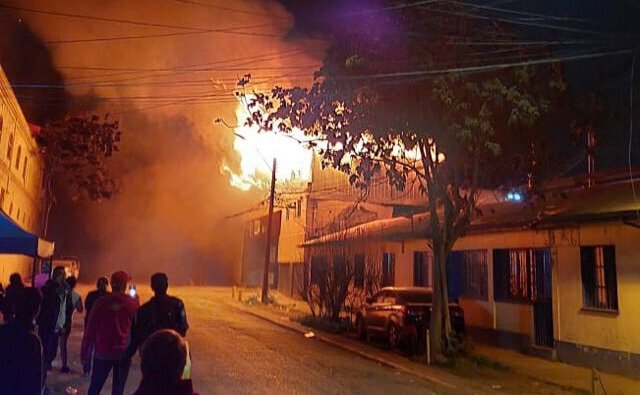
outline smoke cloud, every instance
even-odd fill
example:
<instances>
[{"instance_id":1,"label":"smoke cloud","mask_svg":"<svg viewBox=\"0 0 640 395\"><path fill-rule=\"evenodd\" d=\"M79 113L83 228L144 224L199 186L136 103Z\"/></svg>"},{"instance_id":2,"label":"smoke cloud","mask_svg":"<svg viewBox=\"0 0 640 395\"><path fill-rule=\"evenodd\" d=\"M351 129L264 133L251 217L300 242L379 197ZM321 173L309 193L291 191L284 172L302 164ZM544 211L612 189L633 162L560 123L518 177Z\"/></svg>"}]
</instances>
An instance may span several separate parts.
<instances>
[{"instance_id":1,"label":"smoke cloud","mask_svg":"<svg viewBox=\"0 0 640 395\"><path fill-rule=\"evenodd\" d=\"M241 192L230 187L228 177L219 170L223 163L237 170L240 161L232 149L234 134L226 127L213 121L221 117L231 124L236 122L235 111L238 105L232 91L239 76L250 72L257 88L310 83L313 70L319 66L324 48L321 40L286 38L293 21L288 12L275 2L239 1L229 3L222 0L190 2L169 0L111 1L63 1L31 0L6 4L20 8L12 11L44 42L71 98L71 111L94 109L120 121L123 134L120 153L110 164L121 183L121 193L112 200L99 203L63 201L54 211L51 221L51 237L56 241L58 252L81 257L83 281L91 281L97 276L122 268L129 271L137 282L146 282L151 272L167 271L174 283L228 283L236 279L241 239L241 224L224 218L264 199L265 191Z\"/></svg>"}]
</instances>

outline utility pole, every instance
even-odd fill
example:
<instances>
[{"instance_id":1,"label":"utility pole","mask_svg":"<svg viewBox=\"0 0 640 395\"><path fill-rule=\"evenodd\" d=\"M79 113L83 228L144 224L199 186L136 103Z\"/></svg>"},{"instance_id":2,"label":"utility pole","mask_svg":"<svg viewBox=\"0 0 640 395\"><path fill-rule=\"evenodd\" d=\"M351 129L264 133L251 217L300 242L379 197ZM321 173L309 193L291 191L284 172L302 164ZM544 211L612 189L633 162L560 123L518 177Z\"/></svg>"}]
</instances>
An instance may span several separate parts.
<instances>
[{"instance_id":1,"label":"utility pole","mask_svg":"<svg viewBox=\"0 0 640 395\"><path fill-rule=\"evenodd\" d=\"M264 304L268 303L269 275L269 270L271 254L271 240L274 204L275 193L276 171L276 157L273 158L272 168L271 185L269 203L266 238L265 262L264 267L261 302Z\"/></svg>"}]
</instances>

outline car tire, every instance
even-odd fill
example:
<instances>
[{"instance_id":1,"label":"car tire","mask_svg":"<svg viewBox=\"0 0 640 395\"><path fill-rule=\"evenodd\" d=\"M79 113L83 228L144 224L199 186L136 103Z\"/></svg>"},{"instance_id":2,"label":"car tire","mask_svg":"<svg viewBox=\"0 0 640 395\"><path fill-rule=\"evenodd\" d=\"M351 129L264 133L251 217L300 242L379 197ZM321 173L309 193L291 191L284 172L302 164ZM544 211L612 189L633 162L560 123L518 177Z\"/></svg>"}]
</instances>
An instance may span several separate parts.
<instances>
[{"instance_id":1,"label":"car tire","mask_svg":"<svg viewBox=\"0 0 640 395\"><path fill-rule=\"evenodd\" d=\"M362 316L358 315L356 319L356 332L359 339L364 340L368 340L367 330Z\"/></svg>"},{"instance_id":2,"label":"car tire","mask_svg":"<svg viewBox=\"0 0 640 395\"><path fill-rule=\"evenodd\" d=\"M391 349L396 349L399 345L400 341L399 337L400 337L399 327L394 323L392 322L388 324L387 331L387 338L388 344Z\"/></svg>"}]
</instances>

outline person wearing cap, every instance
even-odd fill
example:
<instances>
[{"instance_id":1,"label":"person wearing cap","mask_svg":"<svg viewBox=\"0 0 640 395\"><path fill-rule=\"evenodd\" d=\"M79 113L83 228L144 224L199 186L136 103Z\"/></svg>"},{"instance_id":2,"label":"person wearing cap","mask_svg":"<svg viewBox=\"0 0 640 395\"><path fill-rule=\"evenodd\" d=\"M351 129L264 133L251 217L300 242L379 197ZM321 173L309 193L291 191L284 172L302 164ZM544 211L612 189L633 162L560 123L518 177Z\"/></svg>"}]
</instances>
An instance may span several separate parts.
<instances>
[{"instance_id":1,"label":"person wearing cap","mask_svg":"<svg viewBox=\"0 0 640 395\"><path fill-rule=\"evenodd\" d=\"M142 379L139 387L133 395L198 395L194 392L190 374L190 362L188 344L176 330L164 329L152 334L141 347L141 363Z\"/></svg>"},{"instance_id":2,"label":"person wearing cap","mask_svg":"<svg viewBox=\"0 0 640 395\"><path fill-rule=\"evenodd\" d=\"M131 360L126 353L129 341L132 321L139 306L139 298L130 296L126 293L129 276L125 271L119 271L112 274L111 279L112 293L105 296L96 301L92 309L82 342L81 349L81 358L83 365L87 364L93 349L93 368L88 395L99 395L112 369L113 373L112 395L122 395L124 390L129 371Z\"/></svg>"},{"instance_id":3,"label":"person wearing cap","mask_svg":"<svg viewBox=\"0 0 640 395\"><path fill-rule=\"evenodd\" d=\"M70 289L66 281L66 273L64 267L58 266L53 271L52 276L41 289L43 297L39 315L37 319L38 329L38 333L42 343L43 353L44 368L48 371L52 369L52 363L56 358L59 342L65 328L68 324L69 317L67 311L73 310L70 294Z\"/></svg>"},{"instance_id":4,"label":"person wearing cap","mask_svg":"<svg viewBox=\"0 0 640 395\"><path fill-rule=\"evenodd\" d=\"M168 286L168 276L164 273L156 273L151 276L151 287L154 293L153 297L139 308L136 314L132 328L132 332L131 343L128 351L129 355L134 355L139 347L150 335L159 330L164 329L171 329L176 331L184 338L189 327L187 321L185 306L182 300L167 294Z\"/></svg>"}]
</instances>

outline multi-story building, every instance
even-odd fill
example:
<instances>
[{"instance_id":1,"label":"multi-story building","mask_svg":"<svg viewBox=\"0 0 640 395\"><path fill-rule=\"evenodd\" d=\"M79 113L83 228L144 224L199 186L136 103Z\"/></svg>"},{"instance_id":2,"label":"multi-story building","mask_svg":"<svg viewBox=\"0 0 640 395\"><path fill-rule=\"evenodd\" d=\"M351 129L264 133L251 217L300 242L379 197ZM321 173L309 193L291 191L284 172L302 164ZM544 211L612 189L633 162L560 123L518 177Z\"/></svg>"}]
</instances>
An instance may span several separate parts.
<instances>
[{"instance_id":1,"label":"multi-story building","mask_svg":"<svg viewBox=\"0 0 640 395\"><path fill-rule=\"evenodd\" d=\"M41 227L41 217L44 200L44 193L42 185L44 163L30 127L22 112L16 97L4 72L0 66L0 210L20 227L30 233L39 234ZM18 272L25 278L31 277L33 258L17 255L0 254L0 282L6 284L11 273Z\"/></svg>"},{"instance_id":2,"label":"multi-story building","mask_svg":"<svg viewBox=\"0 0 640 395\"><path fill-rule=\"evenodd\" d=\"M270 264L270 285L282 292L294 297L299 296L308 282L308 253L303 247L304 241L352 227L363 223L405 215L416 212L426 207L426 200L415 185L408 185L405 191L398 191L389 185L385 175L380 175L374 179L366 192L350 185L348 176L340 171L332 168L323 168L318 157L314 156L311 162L308 181L294 178L276 184L276 200L274 212L274 224L272 230ZM262 282L266 249L267 210L266 205L245 217L245 227L241 268L241 283L250 286L259 286Z\"/></svg>"}]
</instances>

